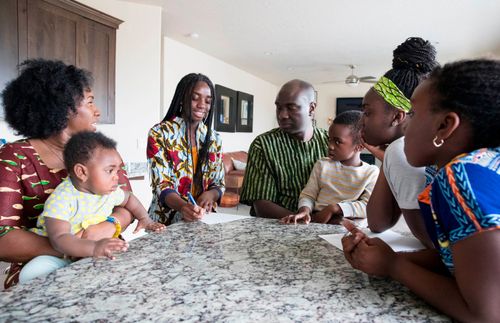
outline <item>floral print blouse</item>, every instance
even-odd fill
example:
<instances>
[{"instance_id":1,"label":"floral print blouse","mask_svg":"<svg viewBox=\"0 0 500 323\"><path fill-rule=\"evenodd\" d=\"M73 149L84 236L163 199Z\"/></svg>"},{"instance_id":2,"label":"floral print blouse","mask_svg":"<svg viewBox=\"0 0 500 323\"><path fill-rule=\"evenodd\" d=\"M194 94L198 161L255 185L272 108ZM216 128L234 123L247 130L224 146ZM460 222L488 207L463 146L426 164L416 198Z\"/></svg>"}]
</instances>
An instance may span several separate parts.
<instances>
[{"instance_id":1,"label":"floral print blouse","mask_svg":"<svg viewBox=\"0 0 500 323\"><path fill-rule=\"evenodd\" d=\"M151 178L151 185L153 196L152 203L149 210L150 217L154 220L163 223L168 224L179 221L181 216L164 203L166 195L173 193L179 194L183 199L187 200L187 193L191 192L195 197L205 191L215 189L219 190L219 197L224 191L224 171L222 159L222 143L219 135L213 130L211 136L207 162L202 163L202 192L194 192L192 187L193 175L193 158L189 144L186 139L186 123L180 116L168 121L159 123L151 128L148 136L147 155ZM200 151L207 134L207 127L201 122L196 130L196 138L197 150Z\"/></svg>"}]
</instances>

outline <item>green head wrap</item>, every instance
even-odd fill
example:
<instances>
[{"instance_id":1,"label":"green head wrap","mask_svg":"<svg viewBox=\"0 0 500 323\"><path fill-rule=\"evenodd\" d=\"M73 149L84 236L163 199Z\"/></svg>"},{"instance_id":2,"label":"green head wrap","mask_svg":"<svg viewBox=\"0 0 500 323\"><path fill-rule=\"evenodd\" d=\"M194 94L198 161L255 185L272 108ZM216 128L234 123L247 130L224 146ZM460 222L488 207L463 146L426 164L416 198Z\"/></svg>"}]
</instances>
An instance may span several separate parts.
<instances>
[{"instance_id":1,"label":"green head wrap","mask_svg":"<svg viewBox=\"0 0 500 323\"><path fill-rule=\"evenodd\" d=\"M379 80L374 86L375 91L388 103L392 106L407 113L411 111L411 105L410 101L398 87L387 77L383 76Z\"/></svg>"}]
</instances>

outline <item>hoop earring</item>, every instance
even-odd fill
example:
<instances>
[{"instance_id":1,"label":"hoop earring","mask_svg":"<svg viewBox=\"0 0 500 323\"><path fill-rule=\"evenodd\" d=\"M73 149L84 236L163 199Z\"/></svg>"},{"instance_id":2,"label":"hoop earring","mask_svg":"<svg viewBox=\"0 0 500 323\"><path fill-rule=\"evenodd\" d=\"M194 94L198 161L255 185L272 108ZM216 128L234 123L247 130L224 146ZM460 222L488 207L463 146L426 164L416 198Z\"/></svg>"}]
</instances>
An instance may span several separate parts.
<instances>
[{"instance_id":1,"label":"hoop earring","mask_svg":"<svg viewBox=\"0 0 500 323\"><path fill-rule=\"evenodd\" d=\"M438 140L437 134L433 140L433 145L437 148L441 147L444 144L444 140L442 139L441 138L439 143L436 142L437 138Z\"/></svg>"}]
</instances>

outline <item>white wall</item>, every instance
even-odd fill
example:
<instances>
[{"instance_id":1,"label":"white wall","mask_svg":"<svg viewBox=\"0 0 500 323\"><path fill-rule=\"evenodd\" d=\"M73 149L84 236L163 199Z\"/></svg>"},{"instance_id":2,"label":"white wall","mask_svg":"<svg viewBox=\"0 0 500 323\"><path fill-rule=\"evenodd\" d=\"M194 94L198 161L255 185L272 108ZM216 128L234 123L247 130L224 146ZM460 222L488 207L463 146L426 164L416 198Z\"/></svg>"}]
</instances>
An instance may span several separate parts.
<instances>
[{"instance_id":1,"label":"white wall","mask_svg":"<svg viewBox=\"0 0 500 323\"><path fill-rule=\"evenodd\" d=\"M101 1L97 0L79 0L83 3L124 21L117 31L116 64L116 114L115 125L98 125L98 130L117 140L120 153L125 162L146 162L146 146L148 130L157 120L161 104L161 17L162 9L158 7L114 0ZM130 181L135 193L147 209L151 201L151 193L147 175L144 181Z\"/></svg>"},{"instance_id":2,"label":"white wall","mask_svg":"<svg viewBox=\"0 0 500 323\"><path fill-rule=\"evenodd\" d=\"M247 151L253 139L259 134L269 130L277 126L276 120L274 103L278 88L276 85L260 79L253 75L206 54L167 37L163 37L164 65L164 98L163 109L157 120L161 120L166 112L175 91L176 85L183 76L191 72L202 73L208 76L214 84L219 84L232 89L248 93L254 95L253 129L253 133L220 133L222 138L224 151L245 150Z\"/></svg>"},{"instance_id":3,"label":"white wall","mask_svg":"<svg viewBox=\"0 0 500 323\"><path fill-rule=\"evenodd\" d=\"M339 97L363 97L373 84L361 83L356 87L350 87L342 83L324 84L313 85L318 93L317 107L315 117L317 121L317 126L323 128L328 129L328 117L335 117L336 105L336 99Z\"/></svg>"}]
</instances>

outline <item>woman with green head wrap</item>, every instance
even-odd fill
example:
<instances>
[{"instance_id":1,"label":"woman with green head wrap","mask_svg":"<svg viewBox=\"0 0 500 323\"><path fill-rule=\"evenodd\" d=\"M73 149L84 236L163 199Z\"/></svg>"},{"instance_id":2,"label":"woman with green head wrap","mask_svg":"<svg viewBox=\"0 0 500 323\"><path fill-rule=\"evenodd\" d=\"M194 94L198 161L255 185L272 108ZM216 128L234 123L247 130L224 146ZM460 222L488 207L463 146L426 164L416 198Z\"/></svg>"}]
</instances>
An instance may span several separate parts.
<instances>
[{"instance_id":1,"label":"woman with green head wrap","mask_svg":"<svg viewBox=\"0 0 500 323\"><path fill-rule=\"evenodd\" d=\"M409 165L404 154L404 133L407 122L411 116L411 105L409 100L414 90L427 76L437 64L435 60L436 52L434 47L429 42L422 39L413 37L408 39L394 50L392 67L366 94L363 100L363 138L369 150L374 150L375 146L387 147L384 154L382 169L371 197L367 206L368 225L373 232L381 232L388 229L397 223L402 213L413 234L426 245L431 246L420 214L417 197L425 185L425 168L415 168Z\"/></svg>"}]
</instances>

